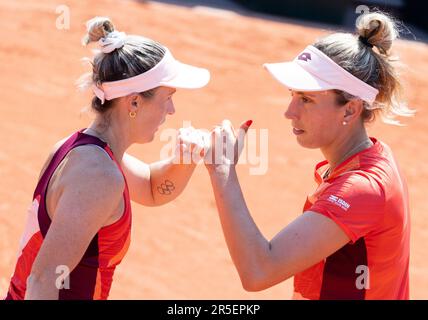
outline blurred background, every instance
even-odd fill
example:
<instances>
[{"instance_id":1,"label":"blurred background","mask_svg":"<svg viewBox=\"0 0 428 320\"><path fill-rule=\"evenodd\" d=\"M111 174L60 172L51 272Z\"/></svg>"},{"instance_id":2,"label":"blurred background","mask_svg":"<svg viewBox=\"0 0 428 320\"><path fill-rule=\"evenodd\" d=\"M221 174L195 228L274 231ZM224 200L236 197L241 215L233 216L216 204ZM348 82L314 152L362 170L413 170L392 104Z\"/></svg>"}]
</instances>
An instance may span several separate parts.
<instances>
[{"instance_id":1,"label":"blurred background","mask_svg":"<svg viewBox=\"0 0 428 320\"><path fill-rule=\"evenodd\" d=\"M351 0L331 0L327 1L305 0L285 0L281 1L269 0L234 0L239 4L250 9L275 15L292 17L308 21L316 21L353 27L355 22L355 17L356 11L361 12L363 5L371 8L375 7L383 11L388 12L397 18L426 31L428 30L428 24L422 13L424 5L423 1L411 0L363 0L359 1Z\"/></svg>"},{"instance_id":2,"label":"blurred background","mask_svg":"<svg viewBox=\"0 0 428 320\"><path fill-rule=\"evenodd\" d=\"M428 22L423 13L425 8L424 2L416 0L313 0L219 0L166 0L161 2L173 4L178 4L190 7L195 6L208 6L212 7L238 11L249 15L264 14L279 18L281 17L294 19L308 22L312 22L324 23L338 26L349 29L353 29L355 25L355 20L357 15L367 10L379 9L392 15L397 19L405 22L405 27L401 37L427 41Z\"/></svg>"}]
</instances>

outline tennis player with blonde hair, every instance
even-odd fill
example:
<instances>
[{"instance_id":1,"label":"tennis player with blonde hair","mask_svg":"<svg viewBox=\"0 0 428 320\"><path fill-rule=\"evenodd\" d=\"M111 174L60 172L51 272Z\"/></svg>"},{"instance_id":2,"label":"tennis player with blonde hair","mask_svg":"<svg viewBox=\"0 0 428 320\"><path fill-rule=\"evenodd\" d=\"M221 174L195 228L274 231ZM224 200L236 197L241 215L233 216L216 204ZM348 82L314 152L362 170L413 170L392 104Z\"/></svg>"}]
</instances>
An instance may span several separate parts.
<instances>
[{"instance_id":1,"label":"tennis player with blonde hair","mask_svg":"<svg viewBox=\"0 0 428 320\"><path fill-rule=\"evenodd\" d=\"M291 62L265 64L266 69L281 83L290 89L292 99L284 115L291 123L296 140L303 148L319 148L326 159L316 165L314 175L317 186L312 194L307 197L302 214L270 240L266 239L252 219L242 194L235 169L236 157L240 155L237 147L234 160L223 154L221 163L207 163L223 231L231 257L237 269L244 288L249 291L261 291L294 276L294 299L409 299L409 258L410 218L408 192L405 179L390 148L378 139L367 136L366 123L378 117L389 123L397 123L393 116L408 116L414 113L402 103L399 78L391 61L390 48L397 34L393 20L383 13L367 13L358 20L356 34L338 33L327 36L307 47ZM233 148L239 141L230 122L225 120L213 133L213 141L226 140L227 148ZM292 178L292 168L285 168L284 183ZM219 148L216 141L212 148Z\"/></svg>"},{"instance_id":2,"label":"tennis player with blonde hair","mask_svg":"<svg viewBox=\"0 0 428 320\"><path fill-rule=\"evenodd\" d=\"M150 39L118 32L108 18L97 17L87 22L88 32L84 43L97 42L100 50L92 60L93 70L85 84L90 86L95 94L92 100L92 107L96 113L96 118L89 128L78 131L57 144L42 169L35 192L19 254L6 299L107 299L112 284L114 271L127 252L130 242L132 214L130 200L148 206L162 205L176 198L185 187L195 168L195 164L178 164L174 157L151 164L147 164L127 154L126 150L133 144L149 143L162 123L175 111L172 97L177 88L200 88L207 84L210 76L208 71L181 63L175 59L166 47ZM178 153L180 157L199 145L191 139L179 136ZM70 277L63 277L68 269Z\"/></svg>"}]
</instances>

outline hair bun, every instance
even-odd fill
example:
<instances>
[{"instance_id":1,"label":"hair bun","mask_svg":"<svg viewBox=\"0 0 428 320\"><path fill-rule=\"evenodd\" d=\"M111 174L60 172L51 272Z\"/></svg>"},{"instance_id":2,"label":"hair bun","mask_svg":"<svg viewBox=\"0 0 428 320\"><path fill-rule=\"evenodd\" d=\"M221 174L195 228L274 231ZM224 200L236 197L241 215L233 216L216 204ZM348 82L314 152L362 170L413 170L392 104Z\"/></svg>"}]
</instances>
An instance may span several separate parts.
<instances>
[{"instance_id":1,"label":"hair bun","mask_svg":"<svg viewBox=\"0 0 428 320\"><path fill-rule=\"evenodd\" d=\"M365 39L367 43L374 46L378 48L379 52L382 54L387 55L392 45L393 40L397 38L398 32L395 24L393 20L385 14L377 12L363 14L357 21L356 25L357 33L360 38Z\"/></svg>"},{"instance_id":2,"label":"hair bun","mask_svg":"<svg viewBox=\"0 0 428 320\"><path fill-rule=\"evenodd\" d=\"M87 21L86 25L87 29L87 33L82 40L82 44L86 45L91 42L95 42L99 40L115 30L114 26L111 20L107 17L95 17Z\"/></svg>"}]
</instances>

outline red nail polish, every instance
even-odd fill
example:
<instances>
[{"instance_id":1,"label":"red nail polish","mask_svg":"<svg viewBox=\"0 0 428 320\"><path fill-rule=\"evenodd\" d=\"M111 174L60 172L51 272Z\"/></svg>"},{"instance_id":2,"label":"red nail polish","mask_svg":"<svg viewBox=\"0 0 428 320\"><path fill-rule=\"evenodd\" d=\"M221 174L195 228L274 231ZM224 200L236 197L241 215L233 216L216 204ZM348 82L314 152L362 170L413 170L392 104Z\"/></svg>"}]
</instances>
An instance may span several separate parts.
<instances>
[{"instance_id":1,"label":"red nail polish","mask_svg":"<svg viewBox=\"0 0 428 320\"><path fill-rule=\"evenodd\" d=\"M253 122L253 120L249 120L247 121L246 122L246 126L249 127L250 127Z\"/></svg>"}]
</instances>

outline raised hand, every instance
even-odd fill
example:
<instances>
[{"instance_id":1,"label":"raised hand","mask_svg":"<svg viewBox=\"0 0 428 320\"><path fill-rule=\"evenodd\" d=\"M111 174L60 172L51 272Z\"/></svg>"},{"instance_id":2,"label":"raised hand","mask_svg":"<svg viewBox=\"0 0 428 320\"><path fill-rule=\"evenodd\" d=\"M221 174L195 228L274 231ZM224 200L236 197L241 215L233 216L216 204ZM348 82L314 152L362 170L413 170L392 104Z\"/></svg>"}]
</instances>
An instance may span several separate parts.
<instances>
[{"instance_id":1,"label":"raised hand","mask_svg":"<svg viewBox=\"0 0 428 320\"><path fill-rule=\"evenodd\" d=\"M236 131L230 121L226 119L223 121L221 126L217 126L211 133L211 140L210 147L205 154L204 158L204 162L207 168L210 169L220 166L226 165L227 166L233 166L237 164L240 155L244 147L245 136L253 120L249 120L241 124L238 130Z\"/></svg>"},{"instance_id":2,"label":"raised hand","mask_svg":"<svg viewBox=\"0 0 428 320\"><path fill-rule=\"evenodd\" d=\"M177 143L175 152L176 162L184 164L197 164L204 156L206 152L210 148L211 140L210 133L202 130L191 127L187 127L185 128L180 128L177 137Z\"/></svg>"}]
</instances>

